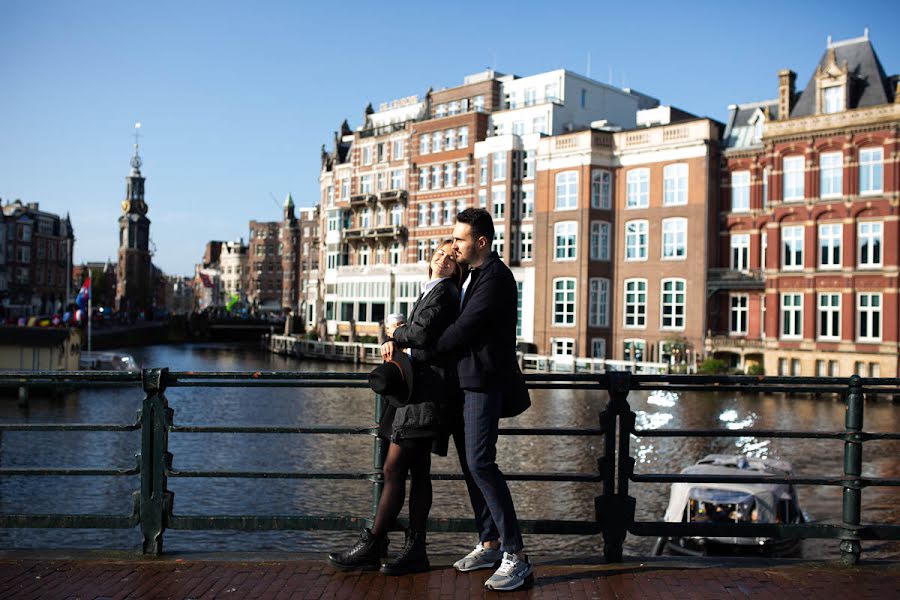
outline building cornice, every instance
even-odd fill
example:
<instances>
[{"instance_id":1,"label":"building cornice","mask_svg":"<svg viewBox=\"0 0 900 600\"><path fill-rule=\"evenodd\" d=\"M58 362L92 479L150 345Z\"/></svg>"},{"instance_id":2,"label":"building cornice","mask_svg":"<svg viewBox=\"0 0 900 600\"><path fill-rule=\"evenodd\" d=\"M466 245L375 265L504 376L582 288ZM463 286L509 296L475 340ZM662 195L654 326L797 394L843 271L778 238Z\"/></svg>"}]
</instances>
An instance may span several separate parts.
<instances>
[{"instance_id":1,"label":"building cornice","mask_svg":"<svg viewBox=\"0 0 900 600\"><path fill-rule=\"evenodd\" d=\"M799 136L808 137L812 134L819 132L841 131L854 128L885 125L897 125L900 120L900 103L893 103L859 109L848 110L837 113L815 115L781 121L771 121L766 124L763 136L763 142L772 142L784 137Z\"/></svg>"}]
</instances>

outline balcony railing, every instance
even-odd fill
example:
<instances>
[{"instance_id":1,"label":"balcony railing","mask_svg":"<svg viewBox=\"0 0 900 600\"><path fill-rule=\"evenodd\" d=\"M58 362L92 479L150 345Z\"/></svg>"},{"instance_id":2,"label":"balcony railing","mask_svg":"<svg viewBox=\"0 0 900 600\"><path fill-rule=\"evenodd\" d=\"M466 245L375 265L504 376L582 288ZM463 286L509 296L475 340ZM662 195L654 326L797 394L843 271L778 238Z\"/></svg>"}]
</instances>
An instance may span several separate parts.
<instances>
[{"instance_id":1,"label":"balcony railing","mask_svg":"<svg viewBox=\"0 0 900 600\"><path fill-rule=\"evenodd\" d=\"M352 207L365 205L372 204L377 200L377 196L373 194L369 193L362 193L364 194L352 195L350 198L350 203Z\"/></svg>"},{"instance_id":2,"label":"balcony railing","mask_svg":"<svg viewBox=\"0 0 900 600\"><path fill-rule=\"evenodd\" d=\"M401 225L377 225L379 226L360 227L348 228L344 230L344 238L349 241L363 239L386 239L406 237L407 233L406 227Z\"/></svg>"},{"instance_id":3,"label":"balcony railing","mask_svg":"<svg viewBox=\"0 0 900 600\"><path fill-rule=\"evenodd\" d=\"M596 427L503 427L502 435L541 436L548 440L573 436L596 437L600 451L595 472L508 472L509 481L574 482L597 485L601 494L593 499L594 520L524 519L520 521L524 533L559 535L602 535L606 560L621 563L626 535L838 539L843 563L854 564L861 558L861 540L900 540L900 524L862 523L862 494L866 487L900 487L900 479L864 475L863 446L873 441L900 440L899 432L864 432L865 393L900 394L900 377L891 379L663 375L611 372L604 374L532 374L525 377L530 389L576 389L608 400ZM128 372L66 372L16 371L0 373L0 388L132 386L121 393L143 393L142 407L133 423L2 423L0 431L37 432L140 431L140 450L133 468L34 468L0 467L0 477L26 476L109 477L140 476L140 489L134 492L131 514L78 514L33 514L0 514L0 527L130 529L140 526L144 554L161 554L166 529L256 531L291 530L357 530L364 524L371 524L384 484L382 469L388 442L375 436L385 403L384 398L373 396L373 423L371 427L313 424L282 426L262 425L240 426L217 423L206 425L179 425L164 393L169 387L256 388L367 388L366 373L289 372L171 372L165 368ZM678 523L636 520L636 499L628 494L631 483L673 483L778 484L833 487L842 491L842 511L839 523ZM629 392L649 390L757 393L837 393L845 396L846 412L844 427L833 431L804 431L781 429L639 429L628 401ZM631 449L631 437L705 438L753 436L766 439L813 439L844 444L843 462L832 466L843 474L835 476L688 475L676 473L635 473L636 462ZM373 435L374 469L362 463L358 471L288 470L283 471L180 469L169 445L169 433L216 435ZM372 483L373 502L371 515L209 515L199 506L192 515L176 511L175 498L168 488L168 478L335 480L364 480ZM475 530L472 519L442 518L428 520L429 531L458 532ZM462 480L461 473L431 473L434 480ZM206 408L215 418L216 406ZM257 392L245 395L252 402Z\"/></svg>"},{"instance_id":4,"label":"balcony railing","mask_svg":"<svg viewBox=\"0 0 900 600\"><path fill-rule=\"evenodd\" d=\"M761 290L765 288L765 282L762 270L757 269L753 270L738 270L727 268L712 268L708 270L707 283L707 292L709 296L719 290Z\"/></svg>"},{"instance_id":5,"label":"balcony railing","mask_svg":"<svg viewBox=\"0 0 900 600\"><path fill-rule=\"evenodd\" d=\"M379 201L383 203L393 202L397 201L402 202L406 202L408 198L408 192L405 190L388 190L390 191L381 192L379 196Z\"/></svg>"},{"instance_id":6,"label":"balcony railing","mask_svg":"<svg viewBox=\"0 0 900 600\"><path fill-rule=\"evenodd\" d=\"M359 131L359 137L362 138L374 137L384 135L388 135L395 132L403 130L406 128L406 121L402 122L392 123Z\"/></svg>"}]
</instances>

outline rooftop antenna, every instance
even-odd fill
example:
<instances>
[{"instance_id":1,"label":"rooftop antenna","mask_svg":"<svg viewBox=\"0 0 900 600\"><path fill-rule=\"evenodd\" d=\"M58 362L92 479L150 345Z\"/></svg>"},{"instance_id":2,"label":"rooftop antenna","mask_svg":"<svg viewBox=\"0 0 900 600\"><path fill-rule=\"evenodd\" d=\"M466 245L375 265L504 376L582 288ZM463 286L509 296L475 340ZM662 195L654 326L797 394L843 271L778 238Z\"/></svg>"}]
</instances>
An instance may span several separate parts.
<instances>
[{"instance_id":1,"label":"rooftop antenna","mask_svg":"<svg viewBox=\"0 0 900 600\"><path fill-rule=\"evenodd\" d=\"M281 206L276 198L272 192L269 192L272 200L279 209L281 208Z\"/></svg>"}]
</instances>

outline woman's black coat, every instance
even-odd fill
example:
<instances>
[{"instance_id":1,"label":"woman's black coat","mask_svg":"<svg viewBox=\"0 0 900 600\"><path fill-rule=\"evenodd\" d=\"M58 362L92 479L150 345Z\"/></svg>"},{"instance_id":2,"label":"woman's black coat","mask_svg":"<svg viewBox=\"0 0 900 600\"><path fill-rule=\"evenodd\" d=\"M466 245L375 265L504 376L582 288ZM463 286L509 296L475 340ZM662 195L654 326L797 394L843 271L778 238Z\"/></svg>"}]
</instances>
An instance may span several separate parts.
<instances>
[{"instance_id":1,"label":"woman's black coat","mask_svg":"<svg viewBox=\"0 0 900 600\"><path fill-rule=\"evenodd\" d=\"M387 405L378 429L381 435L396 442L406 439L427 437L436 438L432 450L437 454L446 455L449 430L457 418L458 406L455 358L435 359L433 352L427 352L448 326L454 322L459 314L460 294L454 279L448 278L440 281L427 295L416 302L404 326L397 328L392 339L402 348L410 348L413 360L414 372L413 393L409 403L401 406Z\"/></svg>"}]
</instances>

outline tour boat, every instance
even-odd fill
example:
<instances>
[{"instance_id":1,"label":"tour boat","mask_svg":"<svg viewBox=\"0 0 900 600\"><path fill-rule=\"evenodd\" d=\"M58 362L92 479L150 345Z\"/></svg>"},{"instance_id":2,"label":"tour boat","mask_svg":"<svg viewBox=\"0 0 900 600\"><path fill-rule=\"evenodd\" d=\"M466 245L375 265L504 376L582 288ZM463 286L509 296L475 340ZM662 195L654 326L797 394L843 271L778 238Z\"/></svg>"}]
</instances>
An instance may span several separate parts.
<instances>
[{"instance_id":1,"label":"tour boat","mask_svg":"<svg viewBox=\"0 0 900 600\"><path fill-rule=\"evenodd\" d=\"M102 352L88 352L86 351L81 353L79 365L81 370L116 371L130 371L139 369L135 360L131 355L124 353Z\"/></svg>"},{"instance_id":2,"label":"tour boat","mask_svg":"<svg viewBox=\"0 0 900 600\"><path fill-rule=\"evenodd\" d=\"M716 523L770 523L799 524L808 520L800 509L794 485L781 483L674 483L671 487L669 503L663 519L668 522ZM675 538L658 538L653 554L660 555L665 549L674 554L689 555L728 554L761 554L771 556L788 556L797 552L802 541L798 538L738 537L714 537L687 536ZM792 475L792 464L780 460L756 458L739 455L723 455L713 454L706 457L680 472L685 475L757 475L783 477Z\"/></svg>"}]
</instances>

